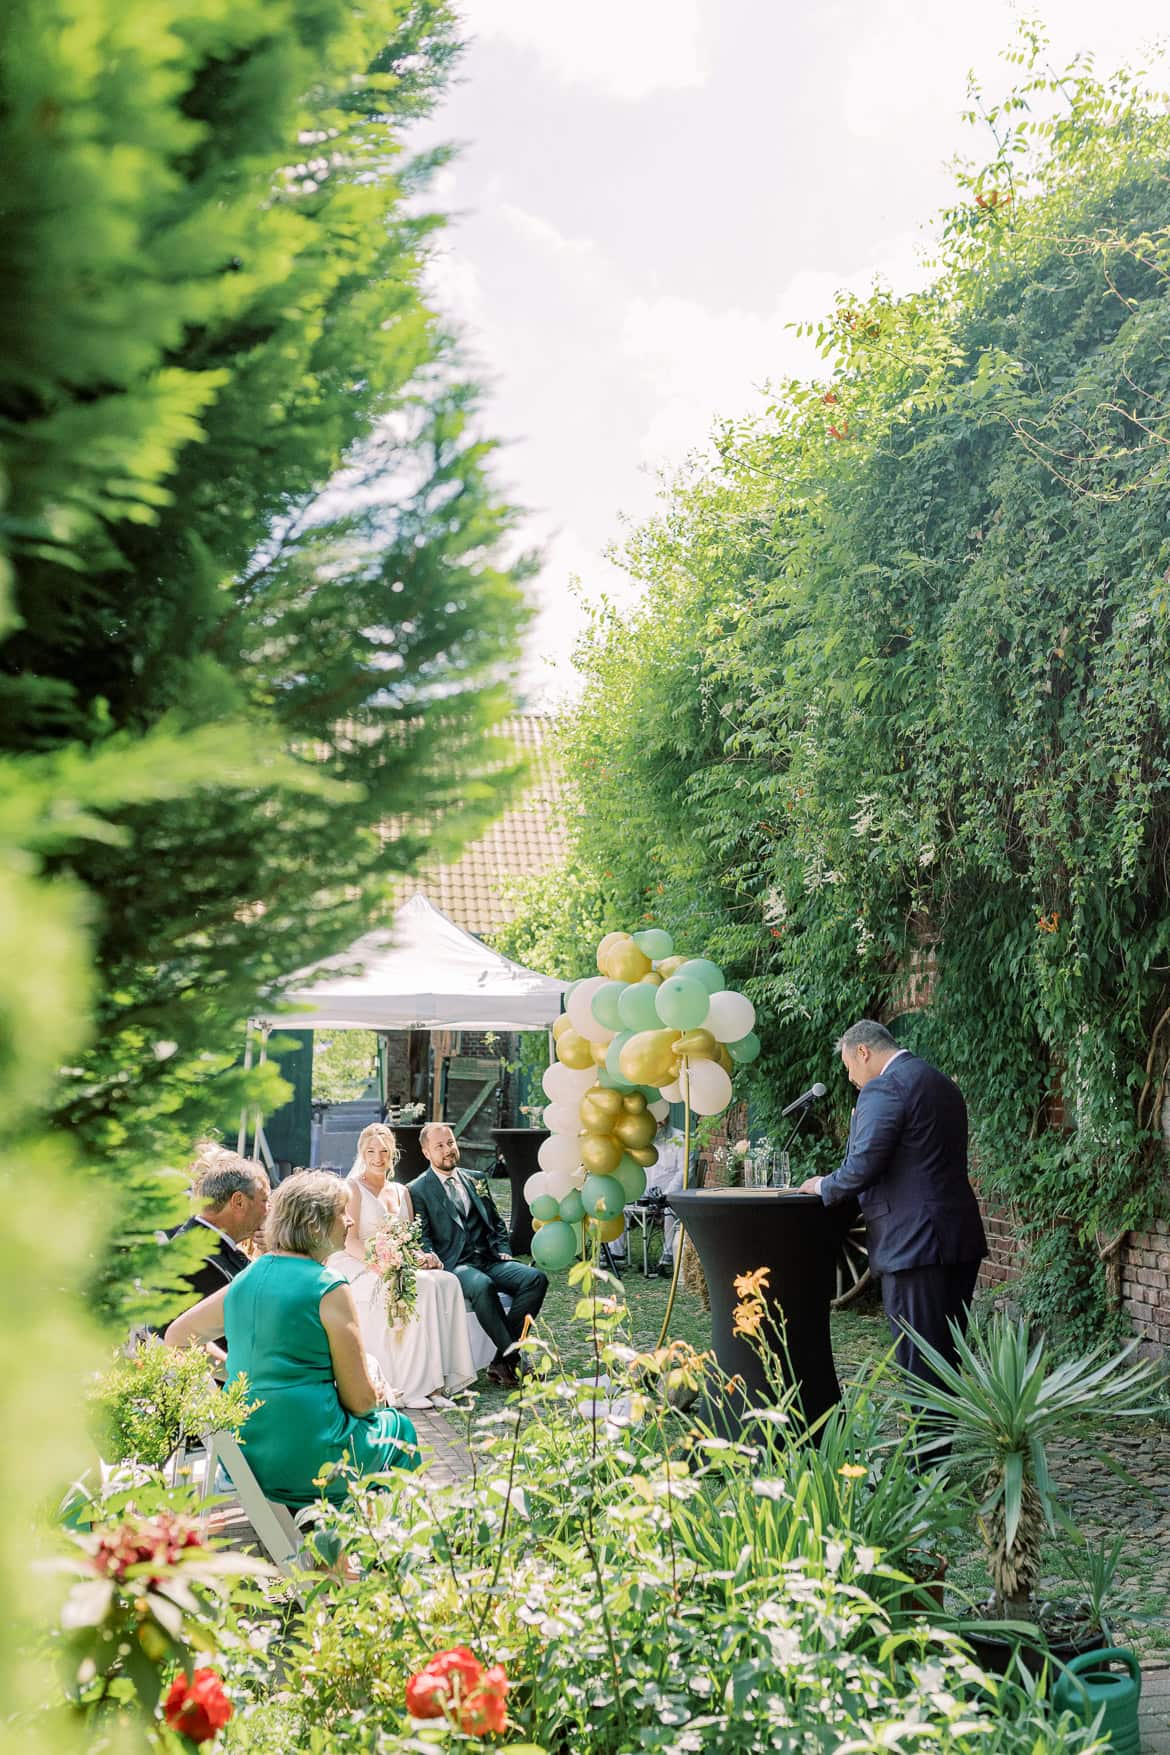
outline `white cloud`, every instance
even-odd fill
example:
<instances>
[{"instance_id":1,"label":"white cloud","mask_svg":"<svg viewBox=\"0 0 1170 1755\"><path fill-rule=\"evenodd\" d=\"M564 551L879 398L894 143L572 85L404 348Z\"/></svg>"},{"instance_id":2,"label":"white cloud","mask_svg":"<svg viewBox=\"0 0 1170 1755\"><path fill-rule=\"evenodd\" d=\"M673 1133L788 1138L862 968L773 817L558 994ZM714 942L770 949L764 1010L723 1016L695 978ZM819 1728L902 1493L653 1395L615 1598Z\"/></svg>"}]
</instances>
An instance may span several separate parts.
<instances>
[{"instance_id":1,"label":"white cloud","mask_svg":"<svg viewBox=\"0 0 1170 1755\"><path fill-rule=\"evenodd\" d=\"M562 80L626 100L637 100L657 91L693 88L704 84L706 77L701 0L593 0L587 7L576 0L465 0L462 13L473 35L499 38L536 54L545 68Z\"/></svg>"}]
</instances>

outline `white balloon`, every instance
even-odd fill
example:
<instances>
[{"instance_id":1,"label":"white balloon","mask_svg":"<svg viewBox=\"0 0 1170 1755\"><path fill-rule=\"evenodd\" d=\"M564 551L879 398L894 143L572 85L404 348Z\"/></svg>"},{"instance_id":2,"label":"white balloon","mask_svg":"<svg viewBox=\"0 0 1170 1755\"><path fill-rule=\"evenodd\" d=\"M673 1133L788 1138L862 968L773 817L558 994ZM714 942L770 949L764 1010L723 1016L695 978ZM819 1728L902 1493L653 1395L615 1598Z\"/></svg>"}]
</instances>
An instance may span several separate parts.
<instances>
[{"instance_id":1,"label":"white balloon","mask_svg":"<svg viewBox=\"0 0 1170 1755\"><path fill-rule=\"evenodd\" d=\"M573 1070L559 1062L555 1062L543 1073L542 1082L545 1093L552 1102L574 1105L578 1104L582 1095L596 1082L597 1067Z\"/></svg>"},{"instance_id":2,"label":"white balloon","mask_svg":"<svg viewBox=\"0 0 1170 1755\"><path fill-rule=\"evenodd\" d=\"M576 1185L573 1179L573 1173L568 1171L551 1172L546 1175L544 1192L550 1195L558 1201L563 1200Z\"/></svg>"},{"instance_id":3,"label":"white balloon","mask_svg":"<svg viewBox=\"0 0 1170 1755\"><path fill-rule=\"evenodd\" d=\"M593 1042L607 1043L613 1040L615 1032L600 1024L595 1018L592 1011L592 1000L596 993L607 984L607 978L600 975L580 982L570 996L566 1009L574 1028L580 1035Z\"/></svg>"},{"instance_id":4,"label":"white balloon","mask_svg":"<svg viewBox=\"0 0 1170 1755\"><path fill-rule=\"evenodd\" d=\"M683 1101L683 1089L680 1081L676 1081L661 1087L661 1097L668 1105Z\"/></svg>"},{"instance_id":5,"label":"white balloon","mask_svg":"<svg viewBox=\"0 0 1170 1755\"><path fill-rule=\"evenodd\" d=\"M649 1112L659 1121L666 1119L670 1112L670 1102L664 1099L653 1102L648 1105Z\"/></svg>"},{"instance_id":6,"label":"white balloon","mask_svg":"<svg viewBox=\"0 0 1170 1755\"><path fill-rule=\"evenodd\" d=\"M704 1059L690 1062L684 1073L685 1099L696 1114L711 1115L720 1113L731 1100L732 1086L730 1077L718 1062Z\"/></svg>"},{"instance_id":7,"label":"white balloon","mask_svg":"<svg viewBox=\"0 0 1170 1755\"><path fill-rule=\"evenodd\" d=\"M527 1179L523 1186L523 1194L525 1201L529 1204L541 1194L547 1192L547 1174L543 1171L538 1171Z\"/></svg>"},{"instance_id":8,"label":"white balloon","mask_svg":"<svg viewBox=\"0 0 1170 1755\"><path fill-rule=\"evenodd\" d=\"M552 1173L575 1170L580 1162L579 1142L576 1133L564 1133L551 1134L541 1144L538 1150L538 1162L544 1171Z\"/></svg>"},{"instance_id":9,"label":"white balloon","mask_svg":"<svg viewBox=\"0 0 1170 1755\"><path fill-rule=\"evenodd\" d=\"M561 1102L548 1104L544 1111L543 1125L552 1133L576 1133L581 1128L577 1103Z\"/></svg>"},{"instance_id":10,"label":"white balloon","mask_svg":"<svg viewBox=\"0 0 1170 1755\"><path fill-rule=\"evenodd\" d=\"M731 990L721 990L711 995L705 1026L719 1042L732 1042L739 1041L753 1030L756 1019L755 1008L745 995Z\"/></svg>"}]
</instances>

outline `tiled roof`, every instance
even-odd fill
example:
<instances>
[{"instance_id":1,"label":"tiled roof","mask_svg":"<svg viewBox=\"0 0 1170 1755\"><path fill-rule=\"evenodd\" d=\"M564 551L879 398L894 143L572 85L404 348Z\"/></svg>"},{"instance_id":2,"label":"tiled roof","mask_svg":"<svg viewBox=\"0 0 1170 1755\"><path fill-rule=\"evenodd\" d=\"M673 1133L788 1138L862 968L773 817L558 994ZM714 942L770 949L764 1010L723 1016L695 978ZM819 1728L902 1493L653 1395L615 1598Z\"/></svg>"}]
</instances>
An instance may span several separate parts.
<instances>
[{"instance_id":1,"label":"tiled roof","mask_svg":"<svg viewBox=\"0 0 1170 1755\"><path fill-rule=\"evenodd\" d=\"M418 890L459 925L478 936L489 936L512 917L515 908L503 895L506 881L542 871L562 862L566 855L565 802L552 749L552 735L557 721L547 714L527 713L505 720L499 728L528 760L532 774L531 785L482 837L468 846L455 864L425 866L405 887L407 891Z\"/></svg>"}]
</instances>

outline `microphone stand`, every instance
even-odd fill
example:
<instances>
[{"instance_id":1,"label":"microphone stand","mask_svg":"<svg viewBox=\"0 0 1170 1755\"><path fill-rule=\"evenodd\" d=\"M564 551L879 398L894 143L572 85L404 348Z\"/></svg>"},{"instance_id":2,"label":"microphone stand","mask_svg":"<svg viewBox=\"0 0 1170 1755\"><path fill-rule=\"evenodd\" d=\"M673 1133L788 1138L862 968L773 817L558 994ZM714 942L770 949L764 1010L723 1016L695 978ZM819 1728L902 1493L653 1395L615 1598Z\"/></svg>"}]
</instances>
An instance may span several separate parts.
<instances>
[{"instance_id":1,"label":"microphone stand","mask_svg":"<svg viewBox=\"0 0 1170 1755\"><path fill-rule=\"evenodd\" d=\"M804 1120L812 1106L812 1099L801 1107L797 1114L787 1138L778 1155L781 1159L788 1152L800 1129ZM774 1179L770 1184L774 1187L781 1187L785 1185ZM777 1164L774 1176L779 1176L779 1164Z\"/></svg>"}]
</instances>

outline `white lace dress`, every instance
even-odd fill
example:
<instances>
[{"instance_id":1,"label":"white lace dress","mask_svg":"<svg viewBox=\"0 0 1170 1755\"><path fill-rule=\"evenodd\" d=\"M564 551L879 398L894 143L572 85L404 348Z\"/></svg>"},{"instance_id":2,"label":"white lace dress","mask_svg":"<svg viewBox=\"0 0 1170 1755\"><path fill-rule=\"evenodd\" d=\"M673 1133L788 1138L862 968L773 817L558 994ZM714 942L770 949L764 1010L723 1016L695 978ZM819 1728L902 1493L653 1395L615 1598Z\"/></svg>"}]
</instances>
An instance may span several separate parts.
<instances>
[{"instance_id":1,"label":"white lace dress","mask_svg":"<svg viewBox=\"0 0 1170 1755\"><path fill-rule=\"evenodd\" d=\"M357 1310L363 1343L382 1370L396 1405L411 1408L426 1407L434 1394L451 1395L473 1382L476 1375L462 1290L456 1276L440 1269L417 1271L417 1307L411 1322L392 1330L386 1319L382 1282L373 1271L344 1250L331 1255L327 1265L349 1281ZM387 1212L402 1205L397 1183L388 1182L384 1191L385 1204L359 1179L360 1203L358 1237L363 1245L385 1219Z\"/></svg>"}]
</instances>

